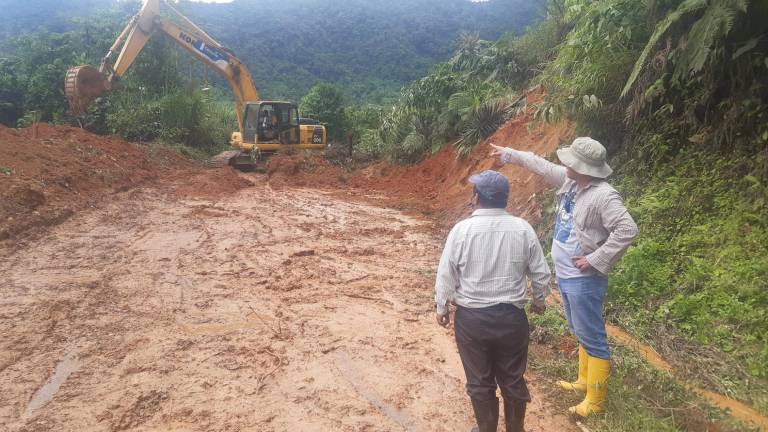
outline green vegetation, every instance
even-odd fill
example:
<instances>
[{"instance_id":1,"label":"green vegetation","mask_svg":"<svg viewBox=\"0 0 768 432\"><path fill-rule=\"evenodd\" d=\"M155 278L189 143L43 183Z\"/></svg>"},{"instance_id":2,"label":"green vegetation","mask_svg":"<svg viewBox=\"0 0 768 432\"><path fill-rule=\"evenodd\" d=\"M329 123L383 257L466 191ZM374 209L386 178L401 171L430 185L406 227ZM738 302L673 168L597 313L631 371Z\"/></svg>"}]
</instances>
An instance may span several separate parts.
<instances>
[{"instance_id":1,"label":"green vegetation","mask_svg":"<svg viewBox=\"0 0 768 432\"><path fill-rule=\"evenodd\" d=\"M613 364L612 377L609 381L609 396L605 413L582 421L592 431L658 431L701 430L746 431L749 427L727 416L723 411L711 406L667 373L660 371L640 358L635 352L622 347L613 348ZM551 307L542 315L529 314L531 325L531 339L544 348L532 351L530 358L530 369L546 380L541 387L549 394L547 400L553 401L563 410L580 402L583 396L575 393L563 393L556 383L558 379L573 378L575 374L576 355L565 356L561 347L575 347L576 342L567 332L564 318Z\"/></svg>"},{"instance_id":2,"label":"green vegetation","mask_svg":"<svg viewBox=\"0 0 768 432\"><path fill-rule=\"evenodd\" d=\"M454 142L462 154L468 153L474 145L492 134L504 121L524 108L525 101L513 88L524 81L526 70L518 53L517 40L506 38L492 44L479 38L477 34L465 33L460 37L456 54L447 62L435 66L430 74L402 89L400 98L391 110L384 115L379 130L380 146L391 160L413 162L447 142Z\"/></svg>"},{"instance_id":3,"label":"green vegetation","mask_svg":"<svg viewBox=\"0 0 768 432\"><path fill-rule=\"evenodd\" d=\"M179 88L157 98L146 102L131 93L117 95L113 98L115 105L115 110L106 115L106 125L113 132L133 141L151 141L158 140L169 143L183 143L194 148L217 150L226 142L237 123L231 104L214 100L204 91L194 88L187 91L183 88Z\"/></svg>"},{"instance_id":4,"label":"green vegetation","mask_svg":"<svg viewBox=\"0 0 768 432\"><path fill-rule=\"evenodd\" d=\"M392 101L401 86L423 75L431 66L450 57L455 40L461 32L479 32L485 39L496 39L506 31L518 33L540 16L543 1L510 0L475 3L465 0L392 0L384 2L353 0L319 2L315 0L260 0L252 2L238 1L226 4L209 4L184 1L178 5L182 11L246 62L265 98L281 98L297 101L318 83L327 82L337 84L352 102L358 104L384 104Z\"/></svg>"},{"instance_id":5,"label":"green vegetation","mask_svg":"<svg viewBox=\"0 0 768 432\"><path fill-rule=\"evenodd\" d=\"M518 33L540 17L543 1L511 0L474 3L467 0L395 0L384 2L353 0L322 2L314 0L271 0L237 1L225 4L211 4L181 0L174 6L228 48L247 64L263 98L299 101L316 83L329 82L338 85L353 103L382 103L393 101L402 85L423 75L431 65L449 58L455 40L461 31L479 32L484 38L495 39L506 31ZM81 25L71 19L90 16L98 9L118 10L123 24L136 9L137 0L120 1L110 0L30 0L9 5L0 17L0 40L31 32L50 32L63 33L80 30ZM203 81L205 74L201 67L191 66L183 72ZM92 37L116 38L117 33L91 32ZM210 76L218 88L228 88L223 78Z\"/></svg>"},{"instance_id":6,"label":"green vegetation","mask_svg":"<svg viewBox=\"0 0 768 432\"><path fill-rule=\"evenodd\" d=\"M301 101L300 106L301 116L313 118L322 122L327 126L329 135L328 139L333 142L341 142L347 137L343 136L347 129L348 120L344 108L345 102L343 92L336 86L329 83L322 83L313 87Z\"/></svg>"},{"instance_id":7,"label":"green vegetation","mask_svg":"<svg viewBox=\"0 0 768 432\"><path fill-rule=\"evenodd\" d=\"M761 2L675 2L660 10L641 6L637 2L615 1L571 7L567 17L575 26L540 78L551 90L547 105L578 120L585 133L589 133L612 145L621 185L631 210L640 223L642 235L614 274L608 311L616 321L630 316L636 330L655 335L662 328L730 353L754 376L767 377L768 296L763 288L768 265L764 255L768 241L765 216L766 190L765 150L768 143L764 120L768 112L766 92L766 45L755 42L765 30L766 11Z\"/></svg>"}]
</instances>

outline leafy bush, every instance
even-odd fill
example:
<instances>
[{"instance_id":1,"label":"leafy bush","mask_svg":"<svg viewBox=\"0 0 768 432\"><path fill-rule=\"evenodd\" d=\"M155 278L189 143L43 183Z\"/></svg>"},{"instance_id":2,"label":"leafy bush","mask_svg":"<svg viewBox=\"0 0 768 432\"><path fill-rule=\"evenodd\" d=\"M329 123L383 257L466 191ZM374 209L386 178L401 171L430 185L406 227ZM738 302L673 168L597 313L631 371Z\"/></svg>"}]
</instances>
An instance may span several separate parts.
<instances>
[{"instance_id":1,"label":"leafy bush","mask_svg":"<svg viewBox=\"0 0 768 432\"><path fill-rule=\"evenodd\" d=\"M630 211L637 217L642 233L634 248L630 249L612 276L609 313L617 317L628 314L641 316L646 328L671 321L678 329L703 344L714 345L742 360L752 374L764 377L768 375L768 356L766 332L768 328L768 292L763 288L768 277L768 223L764 216L768 211L768 184L754 175L761 167L761 160L750 161L737 154L725 155L692 150L688 150L641 181L631 177L624 177L623 185L629 196L628 204Z\"/></svg>"},{"instance_id":2,"label":"leafy bush","mask_svg":"<svg viewBox=\"0 0 768 432\"><path fill-rule=\"evenodd\" d=\"M133 141L149 141L158 140L170 143L181 143L196 148L207 149L214 151L227 142L230 134L237 126L234 111L229 104L212 100L201 90L187 91L180 90L155 100L144 101L130 94L119 95L114 112L107 114L107 124L111 131Z\"/></svg>"},{"instance_id":3,"label":"leafy bush","mask_svg":"<svg viewBox=\"0 0 768 432\"><path fill-rule=\"evenodd\" d=\"M327 132L329 141L339 143L345 142L347 138L348 126L348 122L344 108L345 101L345 97L340 88L333 84L327 83L322 83L313 87L302 99L300 105L300 109L302 117L310 117L325 124L327 128Z\"/></svg>"},{"instance_id":4,"label":"leafy bush","mask_svg":"<svg viewBox=\"0 0 768 432\"><path fill-rule=\"evenodd\" d=\"M384 111L381 107L372 105L367 105L360 107L349 107L345 108L345 112L353 140L354 151L360 154L364 158L380 158L384 150L384 144L379 132Z\"/></svg>"}]
</instances>

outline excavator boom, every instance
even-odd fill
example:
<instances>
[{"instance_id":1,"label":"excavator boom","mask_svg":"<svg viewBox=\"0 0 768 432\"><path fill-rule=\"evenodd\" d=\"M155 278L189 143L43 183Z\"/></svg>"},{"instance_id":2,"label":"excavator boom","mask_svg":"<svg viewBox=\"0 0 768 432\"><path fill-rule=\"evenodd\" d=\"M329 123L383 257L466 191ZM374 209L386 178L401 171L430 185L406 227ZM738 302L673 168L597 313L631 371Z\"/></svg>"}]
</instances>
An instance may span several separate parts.
<instances>
[{"instance_id":1,"label":"excavator boom","mask_svg":"<svg viewBox=\"0 0 768 432\"><path fill-rule=\"evenodd\" d=\"M145 0L141 10L131 19L102 60L98 69L87 65L78 66L68 70L65 79L65 93L72 111L77 115L84 114L88 106L103 93L114 88L155 32L161 32L225 78L228 82L233 93L239 130L232 133L230 144L236 149L217 159L243 169L254 169L263 156L286 147L297 149L324 149L327 143L326 128L318 123L307 123L310 119L300 119L296 105L286 101L261 101L248 68L231 51L221 45L204 31L180 13L166 0ZM161 5L167 13L161 16ZM116 60L111 60L120 49ZM213 163L218 163L215 157Z\"/></svg>"},{"instance_id":2,"label":"excavator boom","mask_svg":"<svg viewBox=\"0 0 768 432\"><path fill-rule=\"evenodd\" d=\"M221 45L205 32L180 13L165 0L147 0L137 15L133 17L104 57L98 70L88 65L77 66L68 70L65 79L65 93L72 112L78 115L84 113L90 103L103 93L113 88L131 65L155 31L160 31L207 65L221 74L228 82L233 92L239 128L243 130L243 118L244 107L247 102L255 102L260 99L250 73L245 65L229 50ZM167 9L178 23L161 15L160 10L161 5ZM112 64L111 59L119 47L123 46L116 61Z\"/></svg>"}]
</instances>

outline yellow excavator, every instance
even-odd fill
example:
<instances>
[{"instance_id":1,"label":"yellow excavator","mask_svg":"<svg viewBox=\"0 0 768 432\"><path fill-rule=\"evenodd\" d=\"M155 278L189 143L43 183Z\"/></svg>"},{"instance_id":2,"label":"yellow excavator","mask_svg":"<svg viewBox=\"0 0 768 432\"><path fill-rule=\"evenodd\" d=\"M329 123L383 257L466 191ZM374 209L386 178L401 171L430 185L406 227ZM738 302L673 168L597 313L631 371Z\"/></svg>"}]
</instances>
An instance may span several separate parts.
<instances>
[{"instance_id":1,"label":"yellow excavator","mask_svg":"<svg viewBox=\"0 0 768 432\"><path fill-rule=\"evenodd\" d=\"M228 164L244 170L254 169L264 156L286 148L321 150L327 148L326 128L314 120L300 118L297 107L294 103L283 101L261 101L251 74L244 63L237 58L232 51L222 46L165 0L146 0L141 9L129 22L102 60L98 69L88 65L77 66L68 70L65 77L65 94L74 115L83 115L90 104L104 92L118 87L120 80L152 35L159 31L225 77L231 87L234 98L239 131L232 133L230 143L235 149L215 156L213 162L220 165ZM121 50L115 62L111 60L121 45ZM161 5L165 10L161 16Z\"/></svg>"}]
</instances>

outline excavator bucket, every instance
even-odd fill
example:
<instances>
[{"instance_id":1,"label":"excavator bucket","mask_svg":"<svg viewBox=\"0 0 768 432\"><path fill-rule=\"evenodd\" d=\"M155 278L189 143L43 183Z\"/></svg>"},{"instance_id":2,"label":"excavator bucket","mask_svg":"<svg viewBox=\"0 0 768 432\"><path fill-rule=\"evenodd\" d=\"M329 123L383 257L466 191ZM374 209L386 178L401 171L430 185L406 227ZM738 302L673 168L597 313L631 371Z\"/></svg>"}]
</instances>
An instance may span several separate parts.
<instances>
[{"instance_id":1,"label":"excavator bucket","mask_svg":"<svg viewBox=\"0 0 768 432\"><path fill-rule=\"evenodd\" d=\"M69 69L65 76L65 94L72 112L76 115L81 115L85 113L88 106L107 89L107 83L103 74L93 67L88 65L74 67Z\"/></svg>"}]
</instances>

